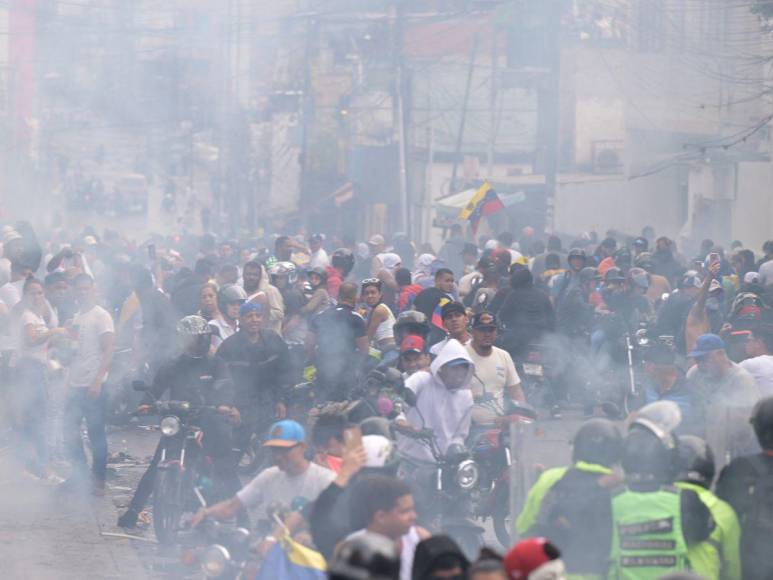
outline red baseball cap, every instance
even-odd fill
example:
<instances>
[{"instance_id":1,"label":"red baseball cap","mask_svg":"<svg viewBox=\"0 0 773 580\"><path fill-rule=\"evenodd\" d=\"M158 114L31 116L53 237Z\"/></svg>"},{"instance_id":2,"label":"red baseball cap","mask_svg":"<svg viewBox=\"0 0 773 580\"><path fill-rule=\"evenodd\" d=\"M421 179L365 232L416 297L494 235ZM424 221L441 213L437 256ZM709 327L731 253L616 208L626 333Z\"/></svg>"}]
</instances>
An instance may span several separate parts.
<instances>
[{"instance_id":1,"label":"red baseball cap","mask_svg":"<svg viewBox=\"0 0 773 580\"><path fill-rule=\"evenodd\" d=\"M402 354L410 352L425 353L425 342L423 338L419 336L415 335L407 335L403 340L400 346L400 353Z\"/></svg>"}]
</instances>

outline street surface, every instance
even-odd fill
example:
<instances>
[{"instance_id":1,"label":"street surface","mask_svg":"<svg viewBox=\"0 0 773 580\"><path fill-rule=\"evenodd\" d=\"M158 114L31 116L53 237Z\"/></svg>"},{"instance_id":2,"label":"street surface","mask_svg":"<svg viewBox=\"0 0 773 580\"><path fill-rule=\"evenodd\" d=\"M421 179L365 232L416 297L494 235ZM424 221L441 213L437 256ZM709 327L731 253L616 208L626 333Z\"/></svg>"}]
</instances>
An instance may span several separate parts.
<instances>
[{"instance_id":1,"label":"street surface","mask_svg":"<svg viewBox=\"0 0 773 580\"><path fill-rule=\"evenodd\" d=\"M157 444L159 433L152 427L133 426L123 428L111 428L109 435L111 461L109 465L108 488L104 497L82 496L60 492L53 486L19 474L7 447L0 456L0 561L4 562L3 577L23 580L70 579L106 579L125 578L138 579L191 577L180 564L179 550L156 545L150 519L136 530L126 531L116 526L117 517L122 513ZM582 420L577 413L569 413L561 420L542 420L529 427L526 459L527 475L533 479L540 469L564 464L569 461L571 450L569 442ZM489 524L486 539L492 546L499 547ZM143 540L135 540L103 535L102 534L131 534ZM57 463L62 475L66 475L66 464Z\"/></svg>"}]
</instances>

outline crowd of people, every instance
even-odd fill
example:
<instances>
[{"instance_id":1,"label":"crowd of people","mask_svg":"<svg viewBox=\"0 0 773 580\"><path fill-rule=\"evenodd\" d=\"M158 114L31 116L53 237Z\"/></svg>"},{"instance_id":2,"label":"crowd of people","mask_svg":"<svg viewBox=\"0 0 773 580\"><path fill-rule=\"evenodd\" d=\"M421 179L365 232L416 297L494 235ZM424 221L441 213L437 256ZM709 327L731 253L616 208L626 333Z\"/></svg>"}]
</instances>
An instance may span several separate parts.
<instances>
[{"instance_id":1,"label":"crowd of people","mask_svg":"<svg viewBox=\"0 0 773 580\"><path fill-rule=\"evenodd\" d=\"M773 564L760 541L773 525L773 244L767 241L759 256L736 240L726 249L705 239L688 260L671 240L645 228L638 237L616 233L541 237L531 228L473 239L457 224L439 248L416 244L403 234L370 236L365 242L319 235L282 235L267 239L219 240L214 236L153 236L141 244L115 231L37 232L26 222L3 227L0 266L0 339L3 417L19 461L30 477L59 484L60 488L104 494L108 453L106 426L133 379L149 383L136 412L148 414L162 397L210 406L217 411L204 426L204 444L230 497L197 513L193 520L243 518L275 501L293 509L285 524L328 559L331 577L345 578L356 561L395 560L395 578L558 578L565 573L584 577L655 578L668 572L692 569L709 578L770 578ZM532 490L516 525L523 540L502 557L487 551L474 563L442 531L423 527L420 481L397 474L400 461L433 462L434 456L413 438L392 433L372 417L355 421L344 403L361 397L361 384L373 371L396 368L404 379L402 406L380 397L375 411L406 430L431 431L441 455L507 414L508 405L534 405L555 421L575 405L589 419L575 437L573 466L544 471ZM160 445L119 525L133 529L149 498L162 453ZM256 436L263 442L273 462L242 488L236 466ZM296 384L310 383L315 405L331 408L311 422L307 408L298 413ZM544 352L543 382L532 382L525 369L535 348ZM70 463L67 480L53 467L59 458ZM346 436L355 423L361 435L353 444ZM85 421L91 458L87 458L81 427ZM611 420L628 420L625 436ZM710 491L718 470L717 496Z\"/></svg>"}]
</instances>

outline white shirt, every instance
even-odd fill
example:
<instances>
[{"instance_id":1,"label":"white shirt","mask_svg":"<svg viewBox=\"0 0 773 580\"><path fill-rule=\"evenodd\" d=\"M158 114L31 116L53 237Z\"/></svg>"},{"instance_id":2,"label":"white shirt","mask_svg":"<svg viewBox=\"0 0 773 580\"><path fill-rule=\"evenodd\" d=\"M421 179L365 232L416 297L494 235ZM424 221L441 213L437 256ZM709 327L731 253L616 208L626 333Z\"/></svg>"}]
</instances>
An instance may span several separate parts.
<instances>
[{"instance_id":1,"label":"white shirt","mask_svg":"<svg viewBox=\"0 0 773 580\"><path fill-rule=\"evenodd\" d=\"M412 526L408 532L400 538L400 558L401 562L400 569L400 580L411 580L412 576L413 563L415 555L416 548L421 539L417 526ZM368 529L364 529L354 532L346 537L346 541L356 538L366 533Z\"/></svg>"},{"instance_id":2,"label":"white shirt","mask_svg":"<svg viewBox=\"0 0 773 580\"><path fill-rule=\"evenodd\" d=\"M315 252L311 252L309 262L309 268L316 268L318 267L325 268L330 265L329 257L326 251L322 248L321 248Z\"/></svg>"},{"instance_id":3,"label":"white shirt","mask_svg":"<svg viewBox=\"0 0 773 580\"><path fill-rule=\"evenodd\" d=\"M52 315L51 324L47 324L42 316L26 308L19 319L18 354L20 358L31 358L45 364L47 360L48 343L45 341L35 345L29 345L26 340L26 327L30 325L34 326L37 331L46 331L57 326L56 315L52 310Z\"/></svg>"},{"instance_id":4,"label":"white shirt","mask_svg":"<svg viewBox=\"0 0 773 580\"><path fill-rule=\"evenodd\" d=\"M759 389L761 397L767 397L773 395L773 355L762 355L741 361L739 365L753 376Z\"/></svg>"},{"instance_id":5,"label":"white shirt","mask_svg":"<svg viewBox=\"0 0 773 580\"><path fill-rule=\"evenodd\" d=\"M271 502L278 502L288 508L297 496L313 502L320 494L336 477L334 472L315 463L310 463L308 469L301 475L291 476L276 467L266 469L260 473L236 495L244 507L252 507Z\"/></svg>"},{"instance_id":6,"label":"white shirt","mask_svg":"<svg viewBox=\"0 0 773 580\"><path fill-rule=\"evenodd\" d=\"M489 356L482 356L477 353L470 342L466 346L468 352L475 365L475 373L472 378L471 387L474 397L480 397L487 393L494 395L501 404L504 399L504 391L506 387L513 386L520 383L520 379L517 373L512 359L508 352L494 346Z\"/></svg>"},{"instance_id":7,"label":"white shirt","mask_svg":"<svg viewBox=\"0 0 773 580\"><path fill-rule=\"evenodd\" d=\"M90 386L98 373L102 358L101 338L104 333L114 333L114 326L112 318L108 312L99 306L95 306L85 313L81 312L76 313L73 319L72 325L77 334L77 349L70 369L69 382L71 387L86 388Z\"/></svg>"},{"instance_id":8,"label":"white shirt","mask_svg":"<svg viewBox=\"0 0 773 580\"><path fill-rule=\"evenodd\" d=\"M759 271L760 283L764 286L773 284L773 260L769 260L764 263L760 266Z\"/></svg>"}]
</instances>

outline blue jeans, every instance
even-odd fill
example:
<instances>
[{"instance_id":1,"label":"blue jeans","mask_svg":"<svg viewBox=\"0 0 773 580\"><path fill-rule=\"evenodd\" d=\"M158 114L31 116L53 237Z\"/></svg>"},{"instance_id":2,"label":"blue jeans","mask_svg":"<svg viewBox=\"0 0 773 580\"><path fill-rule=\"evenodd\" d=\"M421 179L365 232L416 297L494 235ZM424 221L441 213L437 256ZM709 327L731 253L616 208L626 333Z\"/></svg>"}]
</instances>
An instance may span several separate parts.
<instances>
[{"instance_id":1,"label":"blue jeans","mask_svg":"<svg viewBox=\"0 0 773 580\"><path fill-rule=\"evenodd\" d=\"M97 398L91 398L86 388L71 388L66 404L63 423L64 433L64 440L75 471L81 472L77 475L84 476L87 469L87 460L81 435L81 423L85 419L93 456L92 467L92 474L97 481L104 481L106 476L107 452L107 443L105 427L106 394L104 389Z\"/></svg>"}]
</instances>

